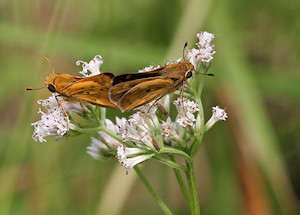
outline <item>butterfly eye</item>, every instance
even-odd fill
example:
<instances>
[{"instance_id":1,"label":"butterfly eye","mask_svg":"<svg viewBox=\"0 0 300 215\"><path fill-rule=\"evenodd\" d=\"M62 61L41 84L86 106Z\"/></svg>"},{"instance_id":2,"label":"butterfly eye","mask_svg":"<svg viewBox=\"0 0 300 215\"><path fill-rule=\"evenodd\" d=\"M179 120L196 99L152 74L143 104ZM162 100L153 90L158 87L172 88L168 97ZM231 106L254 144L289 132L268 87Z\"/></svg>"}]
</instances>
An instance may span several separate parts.
<instances>
[{"instance_id":1,"label":"butterfly eye","mask_svg":"<svg viewBox=\"0 0 300 215\"><path fill-rule=\"evenodd\" d=\"M49 84L48 89L49 91L54 93L55 91L56 93L56 89L54 85L53 84Z\"/></svg>"},{"instance_id":2,"label":"butterfly eye","mask_svg":"<svg viewBox=\"0 0 300 215\"><path fill-rule=\"evenodd\" d=\"M188 70L185 75L186 79L187 79L191 77L192 77L193 73L191 70Z\"/></svg>"}]
</instances>

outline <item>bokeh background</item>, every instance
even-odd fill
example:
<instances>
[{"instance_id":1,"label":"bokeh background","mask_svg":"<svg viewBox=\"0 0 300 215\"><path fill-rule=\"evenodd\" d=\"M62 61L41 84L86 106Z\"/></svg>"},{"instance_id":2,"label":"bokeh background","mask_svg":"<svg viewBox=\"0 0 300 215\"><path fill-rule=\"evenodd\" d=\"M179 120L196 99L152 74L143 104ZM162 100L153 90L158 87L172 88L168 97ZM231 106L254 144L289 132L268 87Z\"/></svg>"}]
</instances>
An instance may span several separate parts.
<instances>
[{"instance_id":1,"label":"bokeh background","mask_svg":"<svg viewBox=\"0 0 300 215\"><path fill-rule=\"evenodd\" d=\"M112 0L108 1L102 0L0 0L0 7L0 163L0 214L136 214L162 214L161 210L136 176L134 170L127 176L116 160L96 161L86 154L86 148L90 143L90 136L71 137L67 140L57 141L50 137L46 143L36 143L31 137L33 129L30 124L38 119L36 100L48 98L51 93L46 90L26 92L26 87L43 87L45 77L52 71L49 65L43 58L46 54L53 62L56 72L77 75L81 68L74 65L77 60L89 61L97 54L102 55L104 62L100 70L117 74L134 72L151 64L163 64L168 60L172 61L182 56L182 47L186 41L194 47L197 32L205 30L216 34L215 42L217 51L210 70L216 77L207 78L203 96L206 118L209 118L212 106L226 107L229 117L226 122L220 122L205 135L204 143L196 160L196 169L201 202L202 214L216 215L223 214L267 215L272 214L299 214L300 182L300 65L299 61L300 5L298 0L237 1L233 0L214 1L204 0ZM175 214L188 214L188 210L172 171L156 161L149 161L142 166L144 173ZM109 117L122 116L121 112L108 110Z\"/></svg>"}]
</instances>

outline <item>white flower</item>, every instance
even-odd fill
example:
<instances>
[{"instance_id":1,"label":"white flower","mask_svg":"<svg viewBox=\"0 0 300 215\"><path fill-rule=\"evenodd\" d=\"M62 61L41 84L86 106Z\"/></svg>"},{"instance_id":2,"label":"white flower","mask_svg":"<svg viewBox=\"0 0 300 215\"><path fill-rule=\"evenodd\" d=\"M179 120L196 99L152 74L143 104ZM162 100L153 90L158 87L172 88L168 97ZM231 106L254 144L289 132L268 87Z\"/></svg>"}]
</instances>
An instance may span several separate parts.
<instances>
[{"instance_id":1,"label":"white flower","mask_svg":"<svg viewBox=\"0 0 300 215\"><path fill-rule=\"evenodd\" d=\"M173 146L179 145L177 144L179 143L183 143L183 137L185 132L184 128L178 123L174 122L173 123L170 117L167 117L169 118L165 121L162 121L161 126L161 130L163 138L165 142L171 142ZM187 133L186 135L188 135Z\"/></svg>"},{"instance_id":2,"label":"white flower","mask_svg":"<svg viewBox=\"0 0 300 215\"><path fill-rule=\"evenodd\" d=\"M160 101L161 104L167 113L171 112L170 111L170 96L168 93L167 95L163 97Z\"/></svg>"},{"instance_id":3,"label":"white flower","mask_svg":"<svg viewBox=\"0 0 300 215\"><path fill-rule=\"evenodd\" d=\"M156 101L152 102L143 106L136 108L136 110L140 111L142 116L145 117L153 116L155 113L157 109L156 105L154 105L154 102Z\"/></svg>"},{"instance_id":4,"label":"white flower","mask_svg":"<svg viewBox=\"0 0 300 215\"><path fill-rule=\"evenodd\" d=\"M78 67L81 63L82 65L83 70L78 73L82 74L85 78L86 77L92 76L100 74L100 68L103 63L102 57L100 55L96 55L89 63L79 60L76 63L76 64Z\"/></svg>"},{"instance_id":5,"label":"white flower","mask_svg":"<svg viewBox=\"0 0 300 215\"><path fill-rule=\"evenodd\" d=\"M56 93L53 93L48 99L40 100L37 101L37 103L41 105L47 109L51 109L55 108L61 104L64 110L70 114L74 113L78 113L82 112L85 108L85 104L80 103L79 101L73 102L68 101L63 99L65 98Z\"/></svg>"},{"instance_id":6,"label":"white flower","mask_svg":"<svg viewBox=\"0 0 300 215\"><path fill-rule=\"evenodd\" d=\"M94 158L94 159L99 160L104 157L102 156L101 156L100 152L106 151L110 150L109 149L106 144L99 140L93 137L91 138L92 142L91 140L91 145L87 147L87 153Z\"/></svg>"},{"instance_id":7,"label":"white flower","mask_svg":"<svg viewBox=\"0 0 300 215\"><path fill-rule=\"evenodd\" d=\"M198 33L197 36L199 40L199 42L195 44L198 46L198 49L192 48L194 49L188 49L186 53L186 56L192 65L193 64L196 69L196 71L202 61L203 62L207 64L213 59L213 55L216 53L215 49L215 45L210 42L214 39L214 34L209 33L205 31L204 32Z\"/></svg>"},{"instance_id":8,"label":"white flower","mask_svg":"<svg viewBox=\"0 0 300 215\"><path fill-rule=\"evenodd\" d=\"M41 142L46 142L45 137L51 135L58 135L58 137L62 137L65 134L71 129L73 129L76 127L70 123L69 117L67 116L65 112L72 113L78 113L82 111L85 106L79 102L71 102L64 100L65 99L54 92L48 99L40 100L36 102L44 107L45 111L40 110L37 112L41 114L41 120L40 120L31 124L34 126L33 140Z\"/></svg>"},{"instance_id":9,"label":"white flower","mask_svg":"<svg viewBox=\"0 0 300 215\"><path fill-rule=\"evenodd\" d=\"M227 118L228 118L227 114L224 109L219 108L219 106L214 107L212 108L213 116L211 117L213 117L217 120L221 120L225 121L226 119Z\"/></svg>"},{"instance_id":10,"label":"white flower","mask_svg":"<svg viewBox=\"0 0 300 215\"><path fill-rule=\"evenodd\" d=\"M137 71L140 73L142 73L154 70L159 68L161 66L157 65L156 66L154 65L150 65L149 67L145 67L144 69Z\"/></svg>"},{"instance_id":11,"label":"white flower","mask_svg":"<svg viewBox=\"0 0 300 215\"><path fill-rule=\"evenodd\" d=\"M130 116L129 117L128 122L129 120L130 125L135 126L141 123L144 123L144 119L143 118L142 113L143 112L139 111L135 113Z\"/></svg>"},{"instance_id":12,"label":"white flower","mask_svg":"<svg viewBox=\"0 0 300 215\"><path fill-rule=\"evenodd\" d=\"M46 112L41 111L41 109L39 109L38 113L41 113L41 120L38 121L31 124L33 127L34 125L34 131L32 136L35 141L43 142L47 142L44 138L50 135L58 135L56 136L61 137L65 134L71 129L74 129L74 125L70 123L69 119L65 114L62 109L61 106L55 106L57 107L50 108L46 110Z\"/></svg>"},{"instance_id":13,"label":"white flower","mask_svg":"<svg viewBox=\"0 0 300 215\"><path fill-rule=\"evenodd\" d=\"M116 118L116 128L117 134L121 136L123 142L127 141L138 142L140 141L139 134L139 133L136 129L136 127L132 125L124 118L120 119L117 116Z\"/></svg>"},{"instance_id":14,"label":"white flower","mask_svg":"<svg viewBox=\"0 0 300 215\"><path fill-rule=\"evenodd\" d=\"M171 62L166 62L165 66L166 65L176 64L184 61L184 59L182 58L178 58L178 59Z\"/></svg>"},{"instance_id":15,"label":"white flower","mask_svg":"<svg viewBox=\"0 0 300 215\"><path fill-rule=\"evenodd\" d=\"M225 121L226 119L227 118L228 118L227 114L224 109L222 109L217 106L212 108L212 113L213 113L211 117L208 121L205 126L205 129L206 131L210 129L216 122L221 120Z\"/></svg>"},{"instance_id":16,"label":"white flower","mask_svg":"<svg viewBox=\"0 0 300 215\"><path fill-rule=\"evenodd\" d=\"M148 131L143 131L139 133L139 138L142 143L150 148L152 148L152 150L154 146L155 148L152 138L149 133Z\"/></svg>"},{"instance_id":17,"label":"white flower","mask_svg":"<svg viewBox=\"0 0 300 215\"><path fill-rule=\"evenodd\" d=\"M65 111L69 113L69 114L78 113L83 112L81 111L87 110L86 107L87 106L83 103L78 102L80 101L74 102L64 101L61 103Z\"/></svg>"},{"instance_id":18,"label":"white flower","mask_svg":"<svg viewBox=\"0 0 300 215\"><path fill-rule=\"evenodd\" d=\"M149 159L156 154L153 153L149 154L145 154L145 153L149 152L144 149L138 148L129 148L123 145L119 145L118 149L117 150L117 154L116 156L123 167L124 166L126 169L126 173L128 174L133 167L138 164Z\"/></svg>"},{"instance_id":19,"label":"white flower","mask_svg":"<svg viewBox=\"0 0 300 215\"><path fill-rule=\"evenodd\" d=\"M197 33L197 35L196 35L199 40L200 41L196 44L199 48L199 49L210 45L211 42L214 38L215 37L214 34L204 31L204 32Z\"/></svg>"},{"instance_id":20,"label":"white flower","mask_svg":"<svg viewBox=\"0 0 300 215\"><path fill-rule=\"evenodd\" d=\"M193 124L196 120L194 115L193 113L199 110L198 108L198 104L195 102L188 99L184 97L178 97L178 99L174 101L174 105L175 105L178 111L178 116L177 114L176 122L180 124L181 126L185 127L188 125L193 125Z\"/></svg>"},{"instance_id":21,"label":"white flower","mask_svg":"<svg viewBox=\"0 0 300 215\"><path fill-rule=\"evenodd\" d=\"M120 142L106 133L102 131L98 131L99 139L97 139L93 137L91 139L91 145L87 147L87 153L93 157L95 159L102 159L106 157L110 156L115 153L116 150L120 144ZM105 119L105 125L112 133L116 134L116 126L109 119Z\"/></svg>"},{"instance_id":22,"label":"white flower","mask_svg":"<svg viewBox=\"0 0 300 215\"><path fill-rule=\"evenodd\" d=\"M174 136L176 133L175 129L170 117L169 116L166 122L163 121L161 124L161 129L162 135L167 137L170 136Z\"/></svg>"},{"instance_id":23,"label":"white flower","mask_svg":"<svg viewBox=\"0 0 300 215\"><path fill-rule=\"evenodd\" d=\"M176 120L176 122L180 124L181 126L186 127L188 125L193 125L193 124L196 120L194 115L192 113L188 112L183 112L179 114L178 113Z\"/></svg>"},{"instance_id":24,"label":"white flower","mask_svg":"<svg viewBox=\"0 0 300 215\"><path fill-rule=\"evenodd\" d=\"M41 100L36 101L38 102L37 103L48 109L48 108L52 109L50 108L54 108L58 106L58 102L63 99L58 95L60 94L54 93L47 99Z\"/></svg>"},{"instance_id":25,"label":"white flower","mask_svg":"<svg viewBox=\"0 0 300 215\"><path fill-rule=\"evenodd\" d=\"M188 99L184 97L179 97L174 101L174 105L176 105L176 106L181 112L184 111L193 113L199 110L198 107L198 103L195 102Z\"/></svg>"}]
</instances>

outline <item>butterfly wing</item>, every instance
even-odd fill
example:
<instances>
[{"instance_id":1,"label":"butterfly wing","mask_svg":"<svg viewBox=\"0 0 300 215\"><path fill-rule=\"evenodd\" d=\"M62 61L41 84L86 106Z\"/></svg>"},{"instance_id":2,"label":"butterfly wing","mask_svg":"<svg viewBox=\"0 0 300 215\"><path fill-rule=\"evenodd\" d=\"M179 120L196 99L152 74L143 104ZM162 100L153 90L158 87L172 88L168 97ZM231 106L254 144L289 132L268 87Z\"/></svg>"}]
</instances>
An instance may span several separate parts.
<instances>
[{"instance_id":1,"label":"butterfly wing","mask_svg":"<svg viewBox=\"0 0 300 215\"><path fill-rule=\"evenodd\" d=\"M116 104L118 104L122 96L131 89L137 85L142 84L140 83L147 82L153 80L158 80L159 78L157 77L155 78L147 78L139 79L123 82L120 83L111 87L109 91L109 97L110 101ZM116 77L118 77L117 75Z\"/></svg>"},{"instance_id":2,"label":"butterfly wing","mask_svg":"<svg viewBox=\"0 0 300 215\"><path fill-rule=\"evenodd\" d=\"M128 111L146 104L165 95L169 93L169 90L173 88L172 87L174 84L173 80L168 78L160 78L158 79L154 79L145 81L145 80L128 90L120 99L118 103L118 107L119 107L121 111Z\"/></svg>"},{"instance_id":3,"label":"butterfly wing","mask_svg":"<svg viewBox=\"0 0 300 215\"><path fill-rule=\"evenodd\" d=\"M138 73L124 74L116 76L113 79L112 85L114 86L120 83L122 83L127 82L144 78L148 78L160 76L162 71L164 71L164 70L166 66L163 66L151 71Z\"/></svg>"},{"instance_id":4,"label":"butterfly wing","mask_svg":"<svg viewBox=\"0 0 300 215\"><path fill-rule=\"evenodd\" d=\"M117 108L116 104L111 103L108 97L108 92L111 86L111 83L113 75L110 73L100 73L102 74L81 79L78 81L69 85L69 86L64 89L65 95L67 97L74 98L84 102L87 102L96 105L104 107Z\"/></svg>"}]
</instances>

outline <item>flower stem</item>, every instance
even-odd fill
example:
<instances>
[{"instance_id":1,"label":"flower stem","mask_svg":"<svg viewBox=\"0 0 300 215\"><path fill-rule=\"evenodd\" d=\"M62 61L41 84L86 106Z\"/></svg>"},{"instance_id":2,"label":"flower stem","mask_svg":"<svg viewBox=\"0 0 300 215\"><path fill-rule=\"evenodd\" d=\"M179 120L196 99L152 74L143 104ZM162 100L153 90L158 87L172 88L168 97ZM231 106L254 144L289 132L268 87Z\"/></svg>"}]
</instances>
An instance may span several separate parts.
<instances>
[{"instance_id":1,"label":"flower stem","mask_svg":"<svg viewBox=\"0 0 300 215\"><path fill-rule=\"evenodd\" d=\"M75 131L76 131L83 134L91 133L95 133L101 130L102 128L102 126L98 126L96 127L88 128L84 128L76 127Z\"/></svg>"},{"instance_id":2,"label":"flower stem","mask_svg":"<svg viewBox=\"0 0 300 215\"><path fill-rule=\"evenodd\" d=\"M204 69L202 76L200 80L200 82L198 88L197 94L200 99L202 92L204 84L205 78L207 77L205 77L209 68L209 66L205 66Z\"/></svg>"},{"instance_id":3,"label":"flower stem","mask_svg":"<svg viewBox=\"0 0 300 215\"><path fill-rule=\"evenodd\" d=\"M189 205L191 210L191 214L194 215L200 215L200 208L198 192L196 184L196 180L195 175L193 163L186 161L188 170L186 172L187 179L189 187L190 193L190 197L191 197Z\"/></svg>"},{"instance_id":4,"label":"flower stem","mask_svg":"<svg viewBox=\"0 0 300 215\"><path fill-rule=\"evenodd\" d=\"M106 108L100 108L101 114L101 121L100 121L103 125L105 123L106 115Z\"/></svg>"},{"instance_id":5,"label":"flower stem","mask_svg":"<svg viewBox=\"0 0 300 215\"><path fill-rule=\"evenodd\" d=\"M191 146L190 154L192 158L195 156L199 149L200 148L203 136L203 132L201 132L201 133L195 136L195 139L192 145Z\"/></svg>"},{"instance_id":6,"label":"flower stem","mask_svg":"<svg viewBox=\"0 0 300 215\"><path fill-rule=\"evenodd\" d=\"M179 185L186 201L188 205L189 208L191 208L191 199L190 194L183 179L181 174L179 170L174 168L173 170L176 177ZM171 155L170 157L173 162L176 162L174 155Z\"/></svg>"},{"instance_id":7,"label":"flower stem","mask_svg":"<svg viewBox=\"0 0 300 215\"><path fill-rule=\"evenodd\" d=\"M156 159L162 163L177 170L181 170L186 171L186 167L177 163L176 161L172 161L165 158L160 157L156 156L152 157L155 159Z\"/></svg>"},{"instance_id":8,"label":"flower stem","mask_svg":"<svg viewBox=\"0 0 300 215\"><path fill-rule=\"evenodd\" d=\"M159 152L159 154L167 154L165 153L172 154L177 154L182 156L187 160L190 162L191 161L191 157L186 153L185 152L174 148L169 147L166 147L162 148Z\"/></svg>"},{"instance_id":9,"label":"flower stem","mask_svg":"<svg viewBox=\"0 0 300 215\"><path fill-rule=\"evenodd\" d=\"M169 215L173 214L170 210L166 205L159 195L153 188L149 182L141 171L138 166L135 166L134 168L136 172L148 190L152 195L157 202L160 206L164 212L165 214Z\"/></svg>"},{"instance_id":10,"label":"flower stem","mask_svg":"<svg viewBox=\"0 0 300 215\"><path fill-rule=\"evenodd\" d=\"M201 99L200 97L196 97L195 99L198 104L198 108L199 110L198 112L200 116L200 132L197 132L197 134L195 134L195 139L193 143L190 147L190 156L193 158L198 151L201 145L203 135L204 125L204 111Z\"/></svg>"},{"instance_id":11,"label":"flower stem","mask_svg":"<svg viewBox=\"0 0 300 215\"><path fill-rule=\"evenodd\" d=\"M105 126L101 126L101 129L100 130L106 133L115 139L121 142L122 142L122 140L120 136L119 136L115 133L110 130L106 127Z\"/></svg>"}]
</instances>

